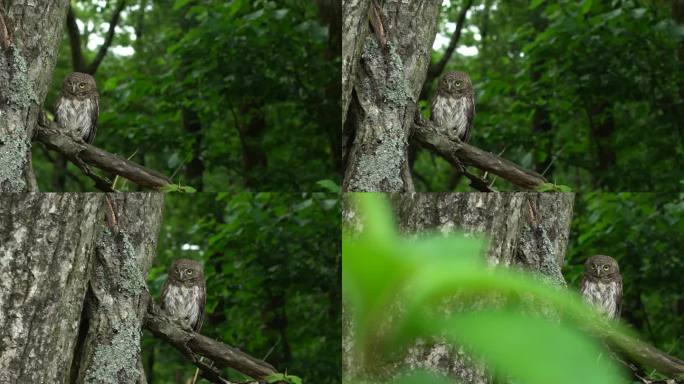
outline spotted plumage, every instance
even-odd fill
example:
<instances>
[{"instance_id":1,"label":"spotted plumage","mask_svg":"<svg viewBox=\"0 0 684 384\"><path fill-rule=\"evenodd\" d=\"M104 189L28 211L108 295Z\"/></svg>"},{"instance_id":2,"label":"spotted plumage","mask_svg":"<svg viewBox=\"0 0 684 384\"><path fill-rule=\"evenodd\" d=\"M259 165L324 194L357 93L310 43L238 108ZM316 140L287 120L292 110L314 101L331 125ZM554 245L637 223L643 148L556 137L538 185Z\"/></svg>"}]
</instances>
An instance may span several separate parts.
<instances>
[{"instance_id":1,"label":"spotted plumage","mask_svg":"<svg viewBox=\"0 0 684 384\"><path fill-rule=\"evenodd\" d=\"M95 79L90 75L83 73L75 72L66 77L63 82L60 94L55 105L55 110L56 122L66 130L88 143L93 143L97 130L97 122L99 114L99 96Z\"/></svg>"},{"instance_id":2,"label":"spotted plumage","mask_svg":"<svg viewBox=\"0 0 684 384\"><path fill-rule=\"evenodd\" d=\"M475 112L474 93L472 83L468 75L463 72L448 72L440 81L435 95L431 103L431 119L441 132L445 134L449 137L456 138L466 142L469 140Z\"/></svg>"},{"instance_id":3,"label":"spotted plumage","mask_svg":"<svg viewBox=\"0 0 684 384\"><path fill-rule=\"evenodd\" d=\"M620 318L622 293L623 287L622 279L617 261L610 256L600 255L596 255L589 258L585 263L584 274L581 286L581 293L584 299L598 310L606 315L609 319L616 319Z\"/></svg>"},{"instance_id":4,"label":"spotted plumage","mask_svg":"<svg viewBox=\"0 0 684 384\"><path fill-rule=\"evenodd\" d=\"M186 259L177 259L172 264L161 294L162 308L166 314L182 327L193 330L197 332L201 329L204 316L204 308L206 300L206 286L204 278L202 265L198 261Z\"/></svg>"}]
</instances>

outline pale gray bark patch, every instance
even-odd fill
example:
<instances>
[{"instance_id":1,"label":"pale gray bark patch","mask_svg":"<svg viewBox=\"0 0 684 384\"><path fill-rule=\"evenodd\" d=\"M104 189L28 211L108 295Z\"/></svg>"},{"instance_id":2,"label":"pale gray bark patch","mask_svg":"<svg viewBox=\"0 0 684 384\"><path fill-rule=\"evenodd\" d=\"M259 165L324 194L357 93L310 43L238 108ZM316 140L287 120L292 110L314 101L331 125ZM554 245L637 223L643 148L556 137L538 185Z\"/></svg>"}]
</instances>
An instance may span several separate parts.
<instances>
[{"instance_id":1,"label":"pale gray bark patch","mask_svg":"<svg viewBox=\"0 0 684 384\"><path fill-rule=\"evenodd\" d=\"M98 210L101 204L101 196L93 194L0 194L0 383L60 383L66 381L71 363L86 289L90 262L97 234Z\"/></svg>"},{"instance_id":2,"label":"pale gray bark patch","mask_svg":"<svg viewBox=\"0 0 684 384\"><path fill-rule=\"evenodd\" d=\"M565 287L565 282L560 271L567 245L569 227L572 216L574 195L570 193L545 194L537 193L415 193L390 195L399 231L408 237L426 233L444 233L459 232L489 238L485 257L489 264L507 267L515 266L540 276L543 282L548 282L554 286ZM383 367L383 372L391 377L403 371L420 368L439 373L466 383L492 383L494 379L483 363L461 346L451 344L437 338L433 340L422 340L411 346L401 359L395 361L389 369ZM345 377L353 377L361 374L350 353L353 348L353 330L348 318L344 323L343 344ZM532 311L553 316L552 312L531 301ZM347 211L344 216L349 223L358 215ZM344 210L355 210L354 204L347 204ZM348 317L350 308L345 308L344 312Z\"/></svg>"},{"instance_id":3,"label":"pale gray bark patch","mask_svg":"<svg viewBox=\"0 0 684 384\"><path fill-rule=\"evenodd\" d=\"M349 0L343 3L343 13L348 16L348 26L355 29L348 32L353 35L343 47L343 59L347 60L346 67L343 61L343 111L349 104L347 122L353 141L345 144L343 158L347 159L343 188L347 191L367 191L410 192L414 190L407 157L408 141L413 122L416 101L425 78L430 59L431 46L435 36L437 18L442 2L437 0L409 1L383 1L380 13L388 46L380 46L376 34L368 34L368 4ZM356 16L363 4L363 14ZM357 49L362 41L364 49Z\"/></svg>"},{"instance_id":4,"label":"pale gray bark patch","mask_svg":"<svg viewBox=\"0 0 684 384\"><path fill-rule=\"evenodd\" d=\"M148 298L144 278L153 259L161 218L162 193L135 193L112 195L120 230L115 234L105 229L105 196L101 194L76 194L0 193L0 383L142 383L139 360L141 328Z\"/></svg>"},{"instance_id":5,"label":"pale gray bark patch","mask_svg":"<svg viewBox=\"0 0 684 384\"><path fill-rule=\"evenodd\" d=\"M560 287L566 287L566 283L561 271L567 247L574 202L574 193L526 193L522 209L524 218L519 238L515 264L519 265L528 270L534 271L552 285Z\"/></svg>"},{"instance_id":6,"label":"pale gray bark patch","mask_svg":"<svg viewBox=\"0 0 684 384\"><path fill-rule=\"evenodd\" d=\"M487 259L491 264L509 266L513 260L518 240L518 235L521 224L521 207L525 197L525 193L417 193L394 195L394 206L401 231L408 234L420 233L434 230L447 234L457 231L481 237L486 236L489 243L487 249Z\"/></svg>"},{"instance_id":7,"label":"pale gray bark patch","mask_svg":"<svg viewBox=\"0 0 684 384\"><path fill-rule=\"evenodd\" d=\"M69 2L68 0L46 1L29 1L7 0L2 3L8 19L4 23L11 26L10 37L10 45L6 48L0 47L0 192L9 192L32 191L37 189L31 163L31 140L36 122L49 87L62 35L62 28Z\"/></svg>"}]
</instances>

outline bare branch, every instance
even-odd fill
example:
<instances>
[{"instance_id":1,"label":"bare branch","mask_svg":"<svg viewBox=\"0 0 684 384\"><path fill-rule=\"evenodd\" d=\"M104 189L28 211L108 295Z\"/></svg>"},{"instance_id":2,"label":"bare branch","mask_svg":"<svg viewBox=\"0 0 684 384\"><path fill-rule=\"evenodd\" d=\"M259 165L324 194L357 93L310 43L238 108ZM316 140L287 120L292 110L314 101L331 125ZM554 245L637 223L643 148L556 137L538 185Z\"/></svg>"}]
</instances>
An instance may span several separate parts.
<instances>
[{"instance_id":1,"label":"bare branch","mask_svg":"<svg viewBox=\"0 0 684 384\"><path fill-rule=\"evenodd\" d=\"M118 3L116 8L113 13L109 23L109 27L104 43L100 47L97 54L95 58L87 68L87 73L92 74L96 72L98 68L105 56L113 40L115 33L115 29L119 21L122 10L126 7L126 0L120 0Z\"/></svg>"},{"instance_id":2,"label":"bare branch","mask_svg":"<svg viewBox=\"0 0 684 384\"><path fill-rule=\"evenodd\" d=\"M604 336L604 340L613 351L626 355L632 361L644 367L651 368L663 374L684 377L684 361L670 355L644 342L637 339L618 334Z\"/></svg>"},{"instance_id":3,"label":"bare branch","mask_svg":"<svg viewBox=\"0 0 684 384\"><path fill-rule=\"evenodd\" d=\"M414 125L413 137L424 147L441 156L458 168L463 164L468 164L502 177L518 187L527 190L533 190L548 182L545 178L537 173L523 168L512 162L461 141L456 141L442 134L428 121L421 121Z\"/></svg>"},{"instance_id":4,"label":"bare branch","mask_svg":"<svg viewBox=\"0 0 684 384\"><path fill-rule=\"evenodd\" d=\"M62 154L84 171L90 178L93 173L88 171L87 165L91 165L107 172L119 175L142 187L158 190L172 183L167 177L157 172L105 151L82 141L78 141L71 136L63 132L55 122L42 118L37 126L34 139L44 144L49 148Z\"/></svg>"},{"instance_id":5,"label":"bare branch","mask_svg":"<svg viewBox=\"0 0 684 384\"><path fill-rule=\"evenodd\" d=\"M69 6L66 23L67 30L69 37L73 69L77 72L86 72L86 67L85 60L83 56L80 31L76 21L76 17L74 13L73 8Z\"/></svg>"},{"instance_id":6,"label":"bare branch","mask_svg":"<svg viewBox=\"0 0 684 384\"><path fill-rule=\"evenodd\" d=\"M385 34L385 31L382 19L381 8L377 0L371 0L371 7L369 15L369 20L374 32L383 48L387 46L387 42Z\"/></svg>"},{"instance_id":7,"label":"bare branch","mask_svg":"<svg viewBox=\"0 0 684 384\"><path fill-rule=\"evenodd\" d=\"M256 379L261 380L271 375L278 373L274 367L264 361L253 357L235 348L187 329L183 329L159 312L155 305L150 305L145 320L145 326L154 336L167 342L177 349L192 361L202 371L202 375L206 378L213 377L216 383L221 383L220 378L216 378L216 373L207 364L199 363L199 359L191 357L195 355L199 355L209 359L218 367L230 367L244 374Z\"/></svg>"},{"instance_id":8,"label":"bare branch","mask_svg":"<svg viewBox=\"0 0 684 384\"><path fill-rule=\"evenodd\" d=\"M3 49L7 49L10 45L11 41L11 37L10 35L11 27L7 24L9 24L9 19L6 14L1 3L0 5L0 45Z\"/></svg>"},{"instance_id":9,"label":"bare branch","mask_svg":"<svg viewBox=\"0 0 684 384\"><path fill-rule=\"evenodd\" d=\"M448 62L451 58L459 42L467 13L473 4L473 0L468 0L461 10L457 19L456 27L453 33L448 46L444 54L437 64L429 68L425 84L428 85L442 73Z\"/></svg>"}]
</instances>

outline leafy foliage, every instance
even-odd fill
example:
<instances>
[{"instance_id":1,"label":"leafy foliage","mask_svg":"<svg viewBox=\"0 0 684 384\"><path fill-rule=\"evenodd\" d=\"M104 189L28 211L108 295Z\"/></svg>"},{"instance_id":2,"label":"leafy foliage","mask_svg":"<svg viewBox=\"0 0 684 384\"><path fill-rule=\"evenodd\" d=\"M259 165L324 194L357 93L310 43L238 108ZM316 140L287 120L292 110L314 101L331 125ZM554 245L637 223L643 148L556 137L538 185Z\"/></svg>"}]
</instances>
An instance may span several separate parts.
<instances>
[{"instance_id":1,"label":"leafy foliage","mask_svg":"<svg viewBox=\"0 0 684 384\"><path fill-rule=\"evenodd\" d=\"M336 112L337 100L329 91L334 83L339 88L339 52L332 52L328 42L328 28L318 21L318 7L310 0L260 1L135 0L129 3L122 13L113 44L95 76L100 90L100 127L95 145L159 171L172 177L175 184L187 185L199 191L256 190L321 190L315 181L329 178L339 184L332 144L339 135L339 116ZM98 42L104 38L115 2L90 1L71 4L80 24L84 55L87 62L93 61ZM92 183L70 164L67 172L56 166L55 155L36 145L33 158L41 190L93 190ZM65 75L73 70L69 40L65 33L46 106L50 110Z\"/></svg>"},{"instance_id":2,"label":"leafy foliage","mask_svg":"<svg viewBox=\"0 0 684 384\"><path fill-rule=\"evenodd\" d=\"M684 176L684 147L682 140L682 123L684 119L684 55L684 24L675 23L670 3L639 0L593 1L517 1L476 0L468 14L458 48L444 70L465 70L471 75L476 91L477 114L472 138L473 144L544 174L552 183L566 185L576 191L678 191ZM453 177L453 169L443 160L421 150L414 165L420 191L468 190ZM467 1L452 0L444 4L438 38L450 38L458 13ZM432 53L434 63L444 54L445 44ZM505 190L513 188L508 182L497 180L494 187Z\"/></svg>"},{"instance_id":3,"label":"leafy foliage","mask_svg":"<svg viewBox=\"0 0 684 384\"><path fill-rule=\"evenodd\" d=\"M589 330L619 334L626 332L587 307L575 293L546 285L534 278L517 272L487 268L480 258L486 243L481 239L427 235L414 239L405 239L396 234L391 219L391 212L385 201L375 195L359 195L356 201L361 217L361 233L346 230L343 236L343 293L350 306L354 339L352 358L363 374L373 377L388 359L396 359L406 347L418 338L425 339L439 335L466 346L502 375L524 383L620 383L618 371L609 360L597 364L598 355L607 353L585 334ZM458 297L460 302L471 299L480 300L477 310L457 306L446 311L445 300ZM420 379L406 378L400 382L444 383L421 374ZM545 316L534 315L540 306L549 308ZM537 310L531 310L530 301L534 301Z\"/></svg>"},{"instance_id":4,"label":"leafy foliage","mask_svg":"<svg viewBox=\"0 0 684 384\"><path fill-rule=\"evenodd\" d=\"M193 195L168 194L156 260L148 276L150 289L157 298L165 279L168 267L175 258L189 258L203 261L207 283L207 313L202 333L236 347L258 358L264 358L281 372L289 372L291 382L296 383L299 376L303 381L330 384L339 382L340 362L340 302L341 298L340 275L340 244L333 240L340 237L339 195L313 194L259 193L212 194L201 193ZM190 378L195 368L172 348L146 334L144 349L146 370L153 378L150 383L168 383ZM237 381L247 379L229 369L226 374Z\"/></svg>"}]
</instances>

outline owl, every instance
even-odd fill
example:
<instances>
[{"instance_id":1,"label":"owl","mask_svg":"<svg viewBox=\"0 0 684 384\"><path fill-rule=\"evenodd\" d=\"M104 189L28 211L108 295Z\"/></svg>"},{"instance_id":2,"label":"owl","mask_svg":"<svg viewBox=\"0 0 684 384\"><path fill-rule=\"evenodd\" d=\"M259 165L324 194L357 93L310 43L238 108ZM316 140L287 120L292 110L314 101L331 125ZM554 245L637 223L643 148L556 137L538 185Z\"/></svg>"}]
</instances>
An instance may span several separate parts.
<instances>
[{"instance_id":1,"label":"owl","mask_svg":"<svg viewBox=\"0 0 684 384\"><path fill-rule=\"evenodd\" d=\"M91 76L84 73L74 72L65 78L63 82L60 94L55 105L56 121L68 131L88 143L93 143L97 129L97 123L99 112L99 97L95 79Z\"/></svg>"},{"instance_id":2,"label":"owl","mask_svg":"<svg viewBox=\"0 0 684 384\"><path fill-rule=\"evenodd\" d=\"M469 77L465 72L452 71L444 75L439 84L431 104L431 117L430 119L441 132L451 138L457 138L465 142L469 140L475 112L474 95L473 87Z\"/></svg>"},{"instance_id":3,"label":"owl","mask_svg":"<svg viewBox=\"0 0 684 384\"><path fill-rule=\"evenodd\" d=\"M194 260L184 259L177 259L172 264L168 272L168 276L162 290L161 297L162 308L169 317L182 327L197 332L201 329L203 321L206 298L206 285L203 273L203 268L200 262Z\"/></svg>"},{"instance_id":4,"label":"owl","mask_svg":"<svg viewBox=\"0 0 684 384\"><path fill-rule=\"evenodd\" d=\"M581 293L584 299L609 318L616 319L620 318L622 291L623 287L622 279L617 261L610 256L600 255L596 255L589 258L585 263L583 279L581 285Z\"/></svg>"}]
</instances>

